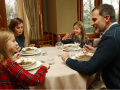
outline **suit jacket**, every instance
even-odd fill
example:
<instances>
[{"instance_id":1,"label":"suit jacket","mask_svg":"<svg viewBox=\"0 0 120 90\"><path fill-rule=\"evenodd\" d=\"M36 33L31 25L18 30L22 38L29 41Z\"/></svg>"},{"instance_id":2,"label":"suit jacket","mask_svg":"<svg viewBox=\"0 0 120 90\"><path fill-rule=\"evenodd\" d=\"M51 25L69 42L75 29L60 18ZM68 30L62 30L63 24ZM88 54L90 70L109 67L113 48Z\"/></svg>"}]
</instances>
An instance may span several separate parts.
<instances>
[{"instance_id":1,"label":"suit jacket","mask_svg":"<svg viewBox=\"0 0 120 90\"><path fill-rule=\"evenodd\" d=\"M81 61L73 60L70 58L69 57L66 61L66 64L73 69L79 72L87 75L91 75L101 70L102 72L102 77L107 87L107 88L112 89L117 89L119 88L120 90L120 28L119 24L115 24L111 26L103 35L100 41L97 49L96 50L96 51L89 61Z\"/></svg>"}]
</instances>

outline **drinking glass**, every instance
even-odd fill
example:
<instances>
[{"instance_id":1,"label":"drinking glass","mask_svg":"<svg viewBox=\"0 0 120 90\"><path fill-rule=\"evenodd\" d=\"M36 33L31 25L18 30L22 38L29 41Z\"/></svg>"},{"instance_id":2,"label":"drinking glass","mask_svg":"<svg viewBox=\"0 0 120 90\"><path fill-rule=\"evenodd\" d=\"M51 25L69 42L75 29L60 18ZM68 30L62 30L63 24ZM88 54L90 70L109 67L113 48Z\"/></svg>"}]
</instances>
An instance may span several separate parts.
<instances>
[{"instance_id":1,"label":"drinking glass","mask_svg":"<svg viewBox=\"0 0 120 90\"><path fill-rule=\"evenodd\" d=\"M46 64L47 62L49 65L53 65L54 63L54 55L53 57L54 54L53 53L49 53L47 56Z\"/></svg>"},{"instance_id":2,"label":"drinking glass","mask_svg":"<svg viewBox=\"0 0 120 90\"><path fill-rule=\"evenodd\" d=\"M42 50L41 53L42 56L46 56L47 55L47 51L46 50Z\"/></svg>"},{"instance_id":3,"label":"drinking glass","mask_svg":"<svg viewBox=\"0 0 120 90\"><path fill-rule=\"evenodd\" d=\"M79 36L80 37L75 36L74 43L75 44L79 44L80 45L82 41L81 42L81 37Z\"/></svg>"},{"instance_id":4,"label":"drinking glass","mask_svg":"<svg viewBox=\"0 0 120 90\"><path fill-rule=\"evenodd\" d=\"M59 58L62 54L63 44L61 42L57 42L55 45L55 46L57 50L57 55Z\"/></svg>"},{"instance_id":5,"label":"drinking glass","mask_svg":"<svg viewBox=\"0 0 120 90\"><path fill-rule=\"evenodd\" d=\"M48 65L53 65L54 63L54 59L52 58L48 58L50 59L47 59L46 63L50 64ZM51 55L51 57L52 57L52 56Z\"/></svg>"},{"instance_id":6,"label":"drinking glass","mask_svg":"<svg viewBox=\"0 0 120 90\"><path fill-rule=\"evenodd\" d=\"M75 50L71 50L70 49L69 54L71 58L74 56L75 56Z\"/></svg>"},{"instance_id":7,"label":"drinking glass","mask_svg":"<svg viewBox=\"0 0 120 90\"><path fill-rule=\"evenodd\" d=\"M70 33L67 39L72 39L72 35Z\"/></svg>"}]
</instances>

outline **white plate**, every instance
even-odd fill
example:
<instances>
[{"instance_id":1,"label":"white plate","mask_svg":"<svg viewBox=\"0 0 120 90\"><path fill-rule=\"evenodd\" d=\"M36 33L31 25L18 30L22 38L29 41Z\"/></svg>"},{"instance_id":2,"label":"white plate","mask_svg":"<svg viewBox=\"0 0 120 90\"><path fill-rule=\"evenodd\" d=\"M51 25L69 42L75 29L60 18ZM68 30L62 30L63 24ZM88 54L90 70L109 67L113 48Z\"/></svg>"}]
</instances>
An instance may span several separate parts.
<instances>
[{"instance_id":1,"label":"white plate","mask_svg":"<svg viewBox=\"0 0 120 90\"><path fill-rule=\"evenodd\" d=\"M79 46L79 44L65 44L63 50L68 51L73 50L77 50L81 49Z\"/></svg>"},{"instance_id":2,"label":"white plate","mask_svg":"<svg viewBox=\"0 0 120 90\"><path fill-rule=\"evenodd\" d=\"M22 67L26 70L31 70L39 67L42 66L42 62L37 60L36 59L36 63L28 67Z\"/></svg>"},{"instance_id":3,"label":"white plate","mask_svg":"<svg viewBox=\"0 0 120 90\"><path fill-rule=\"evenodd\" d=\"M64 51L76 50L80 50L82 48L80 47L76 48L78 47L68 47L68 49L63 48Z\"/></svg>"},{"instance_id":4,"label":"white plate","mask_svg":"<svg viewBox=\"0 0 120 90\"><path fill-rule=\"evenodd\" d=\"M77 54L76 57L77 58L79 58L79 56L86 55L82 52L81 52ZM85 54L92 57L93 55L93 53L88 53L88 52Z\"/></svg>"},{"instance_id":5,"label":"white plate","mask_svg":"<svg viewBox=\"0 0 120 90\"><path fill-rule=\"evenodd\" d=\"M42 50L38 49L37 50L36 52L27 54L28 53L21 53L21 55L33 55L41 53Z\"/></svg>"},{"instance_id":6,"label":"white plate","mask_svg":"<svg viewBox=\"0 0 120 90\"><path fill-rule=\"evenodd\" d=\"M82 52L81 54L81 52L79 53L75 56L71 58L73 58L77 59L79 61L86 61L90 60L90 59L93 55L93 53L87 53L85 54L91 57L83 58L78 58L81 56L86 55Z\"/></svg>"},{"instance_id":7,"label":"white plate","mask_svg":"<svg viewBox=\"0 0 120 90\"><path fill-rule=\"evenodd\" d=\"M21 58L15 61L18 63L21 63L23 59L25 63L26 62L30 62L29 61L33 63L25 65L19 65L22 67L27 67L32 65L36 63L35 59L31 58Z\"/></svg>"},{"instance_id":8,"label":"white plate","mask_svg":"<svg viewBox=\"0 0 120 90\"><path fill-rule=\"evenodd\" d=\"M22 48L22 51L33 51L37 50L37 47L26 47ZM26 50L26 49L30 49L31 50Z\"/></svg>"}]
</instances>

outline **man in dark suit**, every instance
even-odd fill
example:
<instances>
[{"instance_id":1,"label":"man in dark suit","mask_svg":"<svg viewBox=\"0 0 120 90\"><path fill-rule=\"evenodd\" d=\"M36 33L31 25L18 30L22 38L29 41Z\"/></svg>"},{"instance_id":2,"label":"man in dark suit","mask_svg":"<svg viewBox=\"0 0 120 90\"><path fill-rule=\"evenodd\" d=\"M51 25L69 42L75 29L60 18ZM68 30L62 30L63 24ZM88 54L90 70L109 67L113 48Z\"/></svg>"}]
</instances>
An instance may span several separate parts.
<instances>
[{"instance_id":1,"label":"man in dark suit","mask_svg":"<svg viewBox=\"0 0 120 90\"><path fill-rule=\"evenodd\" d=\"M120 27L118 23L114 21L116 21L115 15L115 11L112 5L105 4L101 4L101 5L97 7L92 10L92 21L91 25L95 28L93 29L97 30L101 32L104 32L102 36L97 49L95 49L87 45L85 45L85 49L90 52L93 52L94 54L89 61L79 61L71 59L68 53L63 53L63 55L61 57L63 61L65 61L68 66L73 69L83 74L87 75L91 75L101 70L102 72L102 76L103 80L105 83L107 87L107 88L112 89L120 89Z\"/></svg>"}]
</instances>

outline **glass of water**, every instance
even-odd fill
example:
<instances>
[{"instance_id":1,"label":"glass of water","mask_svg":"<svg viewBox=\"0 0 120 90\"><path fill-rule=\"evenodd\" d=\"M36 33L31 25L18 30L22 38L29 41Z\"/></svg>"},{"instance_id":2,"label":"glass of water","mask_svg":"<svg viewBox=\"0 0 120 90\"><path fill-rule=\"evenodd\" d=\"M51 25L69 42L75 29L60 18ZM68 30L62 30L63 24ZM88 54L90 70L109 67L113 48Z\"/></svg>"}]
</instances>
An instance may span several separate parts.
<instances>
[{"instance_id":1,"label":"glass of water","mask_svg":"<svg viewBox=\"0 0 120 90\"><path fill-rule=\"evenodd\" d=\"M47 51L46 50L42 50L41 53L42 56L46 56L47 55Z\"/></svg>"},{"instance_id":2,"label":"glass of water","mask_svg":"<svg viewBox=\"0 0 120 90\"><path fill-rule=\"evenodd\" d=\"M49 65L53 65L55 63L54 60L54 55L53 57L54 54L53 53L49 53L47 56L46 64L47 62Z\"/></svg>"},{"instance_id":3,"label":"glass of water","mask_svg":"<svg viewBox=\"0 0 120 90\"><path fill-rule=\"evenodd\" d=\"M55 45L55 46L57 50L56 49L57 53L57 56L60 57L62 55L63 43L59 42L58 41Z\"/></svg>"}]
</instances>

